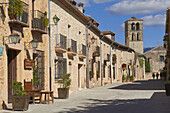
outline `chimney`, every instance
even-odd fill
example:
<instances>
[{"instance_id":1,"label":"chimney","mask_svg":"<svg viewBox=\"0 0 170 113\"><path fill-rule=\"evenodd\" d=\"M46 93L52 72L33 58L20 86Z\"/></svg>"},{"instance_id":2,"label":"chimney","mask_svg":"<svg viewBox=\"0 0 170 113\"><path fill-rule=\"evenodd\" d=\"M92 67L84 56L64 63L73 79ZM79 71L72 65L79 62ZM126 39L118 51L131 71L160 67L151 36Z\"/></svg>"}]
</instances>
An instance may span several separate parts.
<instances>
[{"instance_id":1,"label":"chimney","mask_svg":"<svg viewBox=\"0 0 170 113\"><path fill-rule=\"evenodd\" d=\"M84 4L80 2L78 5L77 9L81 12L84 13L85 11L83 8L83 6Z\"/></svg>"},{"instance_id":2,"label":"chimney","mask_svg":"<svg viewBox=\"0 0 170 113\"><path fill-rule=\"evenodd\" d=\"M77 3L73 0L69 0L69 1L72 5L76 6Z\"/></svg>"}]
</instances>

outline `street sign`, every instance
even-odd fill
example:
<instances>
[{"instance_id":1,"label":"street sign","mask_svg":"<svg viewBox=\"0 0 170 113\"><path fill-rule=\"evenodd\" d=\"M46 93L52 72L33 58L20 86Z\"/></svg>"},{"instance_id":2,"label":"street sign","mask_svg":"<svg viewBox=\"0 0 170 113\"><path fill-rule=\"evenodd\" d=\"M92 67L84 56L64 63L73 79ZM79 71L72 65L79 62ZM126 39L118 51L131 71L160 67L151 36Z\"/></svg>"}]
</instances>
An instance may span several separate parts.
<instances>
[{"instance_id":1,"label":"street sign","mask_svg":"<svg viewBox=\"0 0 170 113\"><path fill-rule=\"evenodd\" d=\"M0 55L3 55L3 46L0 46Z\"/></svg>"}]
</instances>

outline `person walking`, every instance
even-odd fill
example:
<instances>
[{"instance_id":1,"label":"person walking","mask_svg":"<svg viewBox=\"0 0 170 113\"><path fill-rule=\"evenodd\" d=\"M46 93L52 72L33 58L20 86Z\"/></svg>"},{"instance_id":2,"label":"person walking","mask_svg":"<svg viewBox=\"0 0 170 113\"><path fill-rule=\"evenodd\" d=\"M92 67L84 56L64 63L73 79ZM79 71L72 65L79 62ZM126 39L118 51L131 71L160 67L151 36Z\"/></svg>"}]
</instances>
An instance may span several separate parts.
<instances>
[{"instance_id":1,"label":"person walking","mask_svg":"<svg viewBox=\"0 0 170 113\"><path fill-rule=\"evenodd\" d=\"M152 74L153 79L155 79L155 73Z\"/></svg>"},{"instance_id":2,"label":"person walking","mask_svg":"<svg viewBox=\"0 0 170 113\"><path fill-rule=\"evenodd\" d=\"M157 72L156 77L158 80L159 76L159 73Z\"/></svg>"}]
</instances>

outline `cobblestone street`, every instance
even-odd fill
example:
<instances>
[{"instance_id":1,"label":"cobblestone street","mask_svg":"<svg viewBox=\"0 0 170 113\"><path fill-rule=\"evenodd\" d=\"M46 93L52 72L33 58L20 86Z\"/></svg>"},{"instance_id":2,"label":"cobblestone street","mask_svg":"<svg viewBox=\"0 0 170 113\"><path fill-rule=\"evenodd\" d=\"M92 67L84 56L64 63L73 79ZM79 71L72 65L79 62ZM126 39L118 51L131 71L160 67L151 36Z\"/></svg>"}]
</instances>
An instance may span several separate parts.
<instances>
[{"instance_id":1,"label":"cobblestone street","mask_svg":"<svg viewBox=\"0 0 170 113\"><path fill-rule=\"evenodd\" d=\"M28 111L24 112L27 113L68 113L66 112L73 113L77 112L84 113L126 113L170 113L170 107L169 109L170 101L170 97L166 97L164 87L164 82L160 80L144 80L142 81L136 81L132 83L116 83L112 85L109 85L92 89L88 89L77 92L75 92L71 94L69 99L55 99L55 103L53 104L34 104L36 105L31 104ZM12 111L8 110L10 111L2 111L0 112L7 113L11 113ZM16 110L14 113L18 113Z\"/></svg>"}]
</instances>

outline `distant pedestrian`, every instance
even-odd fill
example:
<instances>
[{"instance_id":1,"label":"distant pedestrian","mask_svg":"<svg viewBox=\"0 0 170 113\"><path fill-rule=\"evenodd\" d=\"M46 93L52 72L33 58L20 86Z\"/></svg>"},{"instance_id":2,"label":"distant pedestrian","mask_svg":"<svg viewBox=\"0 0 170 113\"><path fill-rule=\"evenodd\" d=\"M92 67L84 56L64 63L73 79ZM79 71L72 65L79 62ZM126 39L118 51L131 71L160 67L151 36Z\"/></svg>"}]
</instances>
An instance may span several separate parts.
<instances>
[{"instance_id":1,"label":"distant pedestrian","mask_svg":"<svg viewBox=\"0 0 170 113\"><path fill-rule=\"evenodd\" d=\"M159 73L157 72L156 77L158 80L159 76Z\"/></svg>"},{"instance_id":2,"label":"distant pedestrian","mask_svg":"<svg viewBox=\"0 0 170 113\"><path fill-rule=\"evenodd\" d=\"M153 79L155 79L155 73L152 74Z\"/></svg>"}]
</instances>

